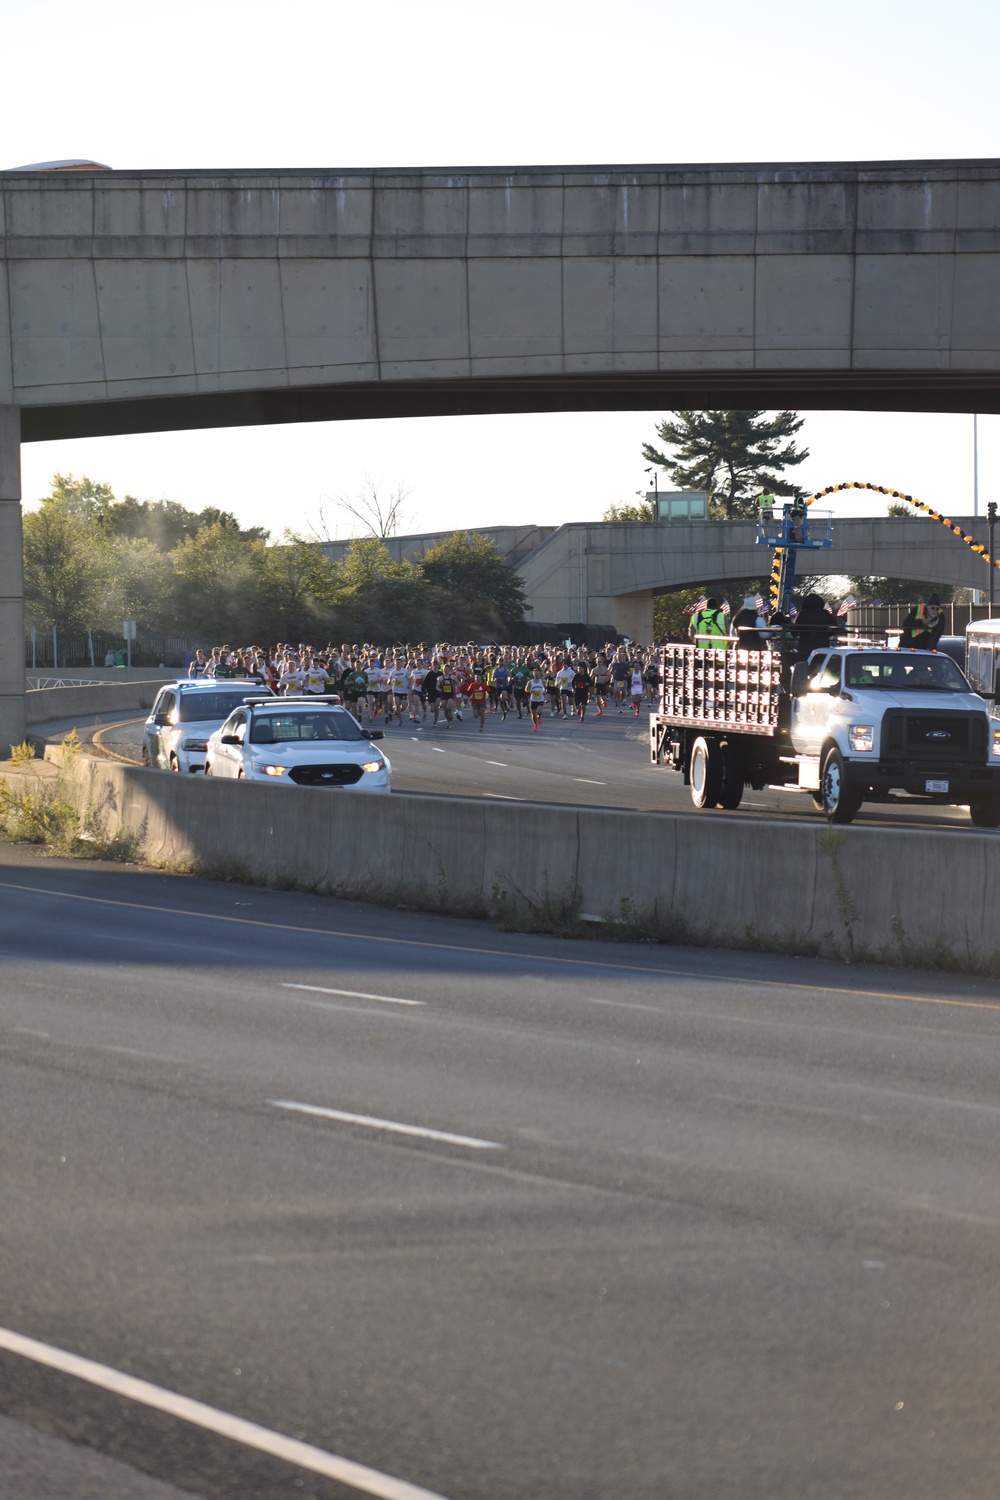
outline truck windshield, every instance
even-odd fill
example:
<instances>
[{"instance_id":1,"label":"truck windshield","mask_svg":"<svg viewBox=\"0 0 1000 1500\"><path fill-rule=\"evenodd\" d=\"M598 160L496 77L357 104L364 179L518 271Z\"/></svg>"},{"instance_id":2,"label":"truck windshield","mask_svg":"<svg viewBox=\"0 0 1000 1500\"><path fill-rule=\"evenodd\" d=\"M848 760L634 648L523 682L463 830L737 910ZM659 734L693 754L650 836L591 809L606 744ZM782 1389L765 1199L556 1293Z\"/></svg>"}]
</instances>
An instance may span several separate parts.
<instances>
[{"instance_id":1,"label":"truck windshield","mask_svg":"<svg viewBox=\"0 0 1000 1500\"><path fill-rule=\"evenodd\" d=\"M933 691L966 692L972 691L961 671L950 658L944 655L897 651L882 653L868 653L849 656L846 661L845 686L854 689L870 688L899 691L929 690Z\"/></svg>"}]
</instances>

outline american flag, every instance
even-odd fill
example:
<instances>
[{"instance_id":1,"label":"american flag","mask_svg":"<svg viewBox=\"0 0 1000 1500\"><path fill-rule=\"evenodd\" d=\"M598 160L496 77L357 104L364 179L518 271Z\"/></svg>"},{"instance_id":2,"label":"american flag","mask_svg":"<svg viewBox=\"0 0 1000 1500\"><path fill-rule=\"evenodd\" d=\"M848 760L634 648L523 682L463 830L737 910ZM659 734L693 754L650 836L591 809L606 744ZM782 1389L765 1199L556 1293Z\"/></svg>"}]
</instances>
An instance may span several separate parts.
<instances>
[{"instance_id":1,"label":"american flag","mask_svg":"<svg viewBox=\"0 0 1000 1500\"><path fill-rule=\"evenodd\" d=\"M721 612L728 618L731 613L731 608L728 599L724 598L721 605Z\"/></svg>"},{"instance_id":2,"label":"american flag","mask_svg":"<svg viewBox=\"0 0 1000 1500\"><path fill-rule=\"evenodd\" d=\"M872 602L871 606L876 608L883 607L883 601L879 598L875 598Z\"/></svg>"},{"instance_id":3,"label":"american flag","mask_svg":"<svg viewBox=\"0 0 1000 1500\"><path fill-rule=\"evenodd\" d=\"M686 612L692 614L705 607L707 600L707 595L702 595L699 599L692 603L688 608Z\"/></svg>"},{"instance_id":4,"label":"american flag","mask_svg":"<svg viewBox=\"0 0 1000 1500\"><path fill-rule=\"evenodd\" d=\"M758 613L759 614L764 612L764 601L762 596L759 593L755 598L755 607Z\"/></svg>"},{"instance_id":5,"label":"american flag","mask_svg":"<svg viewBox=\"0 0 1000 1500\"><path fill-rule=\"evenodd\" d=\"M839 618L847 614L849 610L856 606L857 601L853 594L848 594L841 603L837 611L837 617Z\"/></svg>"}]
</instances>

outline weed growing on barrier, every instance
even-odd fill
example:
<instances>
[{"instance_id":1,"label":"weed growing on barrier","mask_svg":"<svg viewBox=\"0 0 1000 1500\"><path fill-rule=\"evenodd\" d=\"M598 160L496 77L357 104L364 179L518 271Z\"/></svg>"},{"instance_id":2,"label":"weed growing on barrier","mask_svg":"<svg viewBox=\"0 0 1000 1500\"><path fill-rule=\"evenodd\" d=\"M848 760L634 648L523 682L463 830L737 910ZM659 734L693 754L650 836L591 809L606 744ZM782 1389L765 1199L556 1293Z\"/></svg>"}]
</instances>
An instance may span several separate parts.
<instances>
[{"instance_id":1,"label":"weed growing on barrier","mask_svg":"<svg viewBox=\"0 0 1000 1500\"><path fill-rule=\"evenodd\" d=\"M493 882L489 915L502 930L554 934L577 937L585 935L587 919L581 916L581 891L575 886L555 894L546 886L540 898L532 900L509 875L501 874Z\"/></svg>"},{"instance_id":2,"label":"weed growing on barrier","mask_svg":"<svg viewBox=\"0 0 1000 1500\"><path fill-rule=\"evenodd\" d=\"M855 902L840 862L840 855L848 839L844 833L831 829L817 835L817 847L829 859L834 882L837 909L843 924L846 949L846 961L851 962L856 959L855 948L854 926L860 919L861 914Z\"/></svg>"},{"instance_id":3,"label":"weed growing on barrier","mask_svg":"<svg viewBox=\"0 0 1000 1500\"><path fill-rule=\"evenodd\" d=\"M916 942L909 938L902 920L898 912L889 920L893 939L876 954L867 954L874 960L928 972L963 972L983 977L1000 978L1000 948L988 953L977 952L967 941L964 954L940 938Z\"/></svg>"},{"instance_id":4,"label":"weed growing on barrier","mask_svg":"<svg viewBox=\"0 0 1000 1500\"><path fill-rule=\"evenodd\" d=\"M760 929L755 923L746 925L741 934L730 942L716 938L711 939L714 945L736 948L742 951L777 953L797 957L819 957L833 947L833 934L828 932L817 938L810 937L796 929L789 929L784 932Z\"/></svg>"},{"instance_id":5,"label":"weed growing on barrier","mask_svg":"<svg viewBox=\"0 0 1000 1500\"><path fill-rule=\"evenodd\" d=\"M638 906L631 897L620 898L617 909L605 915L582 913L580 891L575 886L559 894L546 890L541 900L532 900L506 875L496 879L491 892L491 917L503 931L543 934L565 938L675 946L706 946L814 957L821 955L823 944L796 931L763 931L750 924L740 933L724 933L695 927L676 912Z\"/></svg>"},{"instance_id":6,"label":"weed growing on barrier","mask_svg":"<svg viewBox=\"0 0 1000 1500\"><path fill-rule=\"evenodd\" d=\"M64 737L61 745L60 768L55 776L43 776L37 767L35 747L27 741L11 748L11 765L19 774L11 778L0 778L0 837L11 841L39 845L58 855L106 859L123 862L134 860L137 855L136 840L126 835L104 836L89 812L81 819L71 783L74 769L83 748L74 729Z\"/></svg>"}]
</instances>

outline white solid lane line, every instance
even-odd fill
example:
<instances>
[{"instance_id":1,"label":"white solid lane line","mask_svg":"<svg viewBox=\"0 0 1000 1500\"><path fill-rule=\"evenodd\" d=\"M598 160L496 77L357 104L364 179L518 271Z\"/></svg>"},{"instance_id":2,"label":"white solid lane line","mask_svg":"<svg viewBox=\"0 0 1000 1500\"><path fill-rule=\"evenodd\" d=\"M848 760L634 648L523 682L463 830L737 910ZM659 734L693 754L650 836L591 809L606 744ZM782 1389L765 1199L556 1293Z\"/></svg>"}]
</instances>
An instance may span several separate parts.
<instances>
[{"instance_id":1,"label":"white solid lane line","mask_svg":"<svg viewBox=\"0 0 1000 1500\"><path fill-rule=\"evenodd\" d=\"M0 1327L0 1348L197 1426L254 1449L383 1500L445 1500L439 1494L304 1443L107 1366Z\"/></svg>"},{"instance_id":2,"label":"white solid lane line","mask_svg":"<svg viewBox=\"0 0 1000 1500\"><path fill-rule=\"evenodd\" d=\"M484 792L482 795L487 798L491 798L495 800L504 800L523 801L524 799L515 796L511 796L489 792Z\"/></svg>"},{"instance_id":3,"label":"white solid lane line","mask_svg":"<svg viewBox=\"0 0 1000 1500\"><path fill-rule=\"evenodd\" d=\"M475 1149L504 1149L502 1144L397 1122L286 1100L268 1100L267 1103L273 1107L379 1130L424 1138Z\"/></svg>"},{"instance_id":4,"label":"white solid lane line","mask_svg":"<svg viewBox=\"0 0 1000 1500\"><path fill-rule=\"evenodd\" d=\"M307 991L341 997L354 998L388 1004L406 1006L423 1006L427 1003L417 1000L386 996L306 984L283 982L281 987L293 990Z\"/></svg>"}]
</instances>

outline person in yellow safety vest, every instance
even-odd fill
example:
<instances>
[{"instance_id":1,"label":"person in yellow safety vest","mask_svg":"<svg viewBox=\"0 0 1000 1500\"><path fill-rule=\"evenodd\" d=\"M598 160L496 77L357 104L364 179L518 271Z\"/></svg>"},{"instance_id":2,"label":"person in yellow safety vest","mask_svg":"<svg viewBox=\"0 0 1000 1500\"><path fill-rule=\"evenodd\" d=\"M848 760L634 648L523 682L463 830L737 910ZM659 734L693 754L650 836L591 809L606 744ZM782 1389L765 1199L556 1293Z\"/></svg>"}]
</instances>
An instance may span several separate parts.
<instances>
[{"instance_id":1,"label":"person in yellow safety vest","mask_svg":"<svg viewBox=\"0 0 1000 1500\"><path fill-rule=\"evenodd\" d=\"M704 606L693 614L690 629L691 638L697 647L704 650L727 650L728 627L726 620L714 596L705 600Z\"/></svg>"},{"instance_id":2,"label":"person in yellow safety vest","mask_svg":"<svg viewBox=\"0 0 1000 1500\"><path fill-rule=\"evenodd\" d=\"M903 623L899 645L901 649L936 650L944 630L945 618L940 606L940 599L938 593L932 593L926 603L919 605L907 615Z\"/></svg>"}]
</instances>

